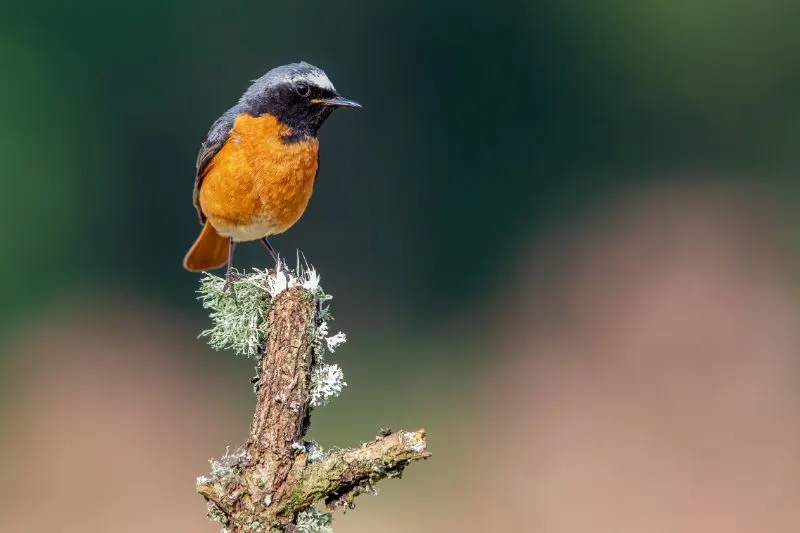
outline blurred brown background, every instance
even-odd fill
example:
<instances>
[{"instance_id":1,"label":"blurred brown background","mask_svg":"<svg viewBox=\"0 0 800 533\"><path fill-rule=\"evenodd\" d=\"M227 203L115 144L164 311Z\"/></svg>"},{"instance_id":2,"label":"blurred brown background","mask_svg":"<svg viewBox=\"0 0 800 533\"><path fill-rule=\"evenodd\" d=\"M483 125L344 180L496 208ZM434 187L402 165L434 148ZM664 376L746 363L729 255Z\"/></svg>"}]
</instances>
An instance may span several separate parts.
<instances>
[{"instance_id":1,"label":"blurred brown background","mask_svg":"<svg viewBox=\"0 0 800 533\"><path fill-rule=\"evenodd\" d=\"M796 231L799 91L797 5L781 0L746 2L593 3L583 0L548 5L519 2L343 3L213 4L183 1L123 6L91 1L71 5L7 2L0 13L0 117L2 248L0 388L0 532L216 531L194 489L194 477L207 472L207 460L244 441L254 400L248 381L254 363L209 350L196 336L209 323L194 299L198 276L181 271L180 258L198 229L190 198L195 153L212 120L269 66L304 58L325 68L341 92L365 103L363 112L336 115L325 128L319 185L306 218L274 243L285 256L301 249L322 274L337 320L351 341L335 353L350 385L338 401L315 412L311 435L325 446L356 444L385 427L428 428L432 460L410 467L402 480L382 483L380 497L361 496L356 511L336 518L336 531L685 532L794 532L800 530L800 409ZM269 256L255 244L236 256L238 266L264 266Z\"/></svg>"}]
</instances>

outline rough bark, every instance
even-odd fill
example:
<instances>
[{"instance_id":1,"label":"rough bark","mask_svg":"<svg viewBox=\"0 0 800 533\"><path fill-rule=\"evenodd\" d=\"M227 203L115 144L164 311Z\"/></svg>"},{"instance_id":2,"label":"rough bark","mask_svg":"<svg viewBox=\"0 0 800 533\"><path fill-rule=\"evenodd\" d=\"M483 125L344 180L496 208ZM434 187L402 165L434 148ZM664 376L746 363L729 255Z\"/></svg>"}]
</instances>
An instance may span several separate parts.
<instances>
[{"instance_id":1,"label":"rough bark","mask_svg":"<svg viewBox=\"0 0 800 533\"><path fill-rule=\"evenodd\" d=\"M398 477L409 462L427 457L425 431L386 433L356 448L331 452L322 460L310 462L307 455L292 448L292 444L301 441L309 424L311 376L314 355L313 344L317 318L317 302L310 293L298 286L281 292L271 303L268 313L265 351L260 363L257 402L249 437L244 452L226 475L198 481L197 490L209 503L209 515L232 532L251 531L255 532L282 531L290 529L298 514L322 499L331 508L338 504L345 508L351 505L354 497L371 488L374 483L386 477Z\"/></svg>"}]
</instances>

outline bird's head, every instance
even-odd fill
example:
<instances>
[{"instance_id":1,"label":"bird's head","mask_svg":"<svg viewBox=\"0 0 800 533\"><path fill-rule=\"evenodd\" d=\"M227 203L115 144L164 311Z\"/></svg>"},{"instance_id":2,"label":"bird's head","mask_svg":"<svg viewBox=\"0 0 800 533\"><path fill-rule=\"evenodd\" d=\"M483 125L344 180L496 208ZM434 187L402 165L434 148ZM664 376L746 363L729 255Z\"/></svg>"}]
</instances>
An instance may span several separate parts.
<instances>
[{"instance_id":1,"label":"bird's head","mask_svg":"<svg viewBox=\"0 0 800 533\"><path fill-rule=\"evenodd\" d=\"M310 137L315 137L320 127L335 109L343 107L360 108L360 104L339 95L329 78L322 69L304 62L300 62L277 67L269 71L262 77L254 81L241 98L239 104L245 112L258 116L267 113L273 115L283 124L291 128L292 134L286 139L290 141Z\"/></svg>"}]
</instances>

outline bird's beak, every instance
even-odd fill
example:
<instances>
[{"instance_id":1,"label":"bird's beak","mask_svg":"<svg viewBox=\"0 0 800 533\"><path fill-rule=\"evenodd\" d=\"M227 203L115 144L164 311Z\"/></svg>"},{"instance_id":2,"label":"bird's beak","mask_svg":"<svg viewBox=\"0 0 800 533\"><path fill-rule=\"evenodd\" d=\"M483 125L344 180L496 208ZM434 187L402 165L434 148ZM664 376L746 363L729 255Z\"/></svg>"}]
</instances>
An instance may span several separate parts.
<instances>
[{"instance_id":1,"label":"bird's beak","mask_svg":"<svg viewBox=\"0 0 800 533\"><path fill-rule=\"evenodd\" d=\"M359 108L363 107L359 103L354 101L337 95L337 96L326 98L313 99L312 102L335 108L338 107Z\"/></svg>"}]
</instances>

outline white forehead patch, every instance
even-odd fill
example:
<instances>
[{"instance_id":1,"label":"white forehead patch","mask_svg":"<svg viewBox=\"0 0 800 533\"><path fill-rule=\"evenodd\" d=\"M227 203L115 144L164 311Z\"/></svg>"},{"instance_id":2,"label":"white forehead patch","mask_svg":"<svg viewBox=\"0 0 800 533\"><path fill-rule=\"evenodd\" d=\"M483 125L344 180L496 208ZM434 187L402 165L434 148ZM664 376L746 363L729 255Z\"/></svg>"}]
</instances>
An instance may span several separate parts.
<instances>
[{"instance_id":1,"label":"white forehead patch","mask_svg":"<svg viewBox=\"0 0 800 533\"><path fill-rule=\"evenodd\" d=\"M304 81L310 85L331 91L336 91L332 83L325 73L321 71L313 71L292 76L291 80L294 84L299 81Z\"/></svg>"}]
</instances>

